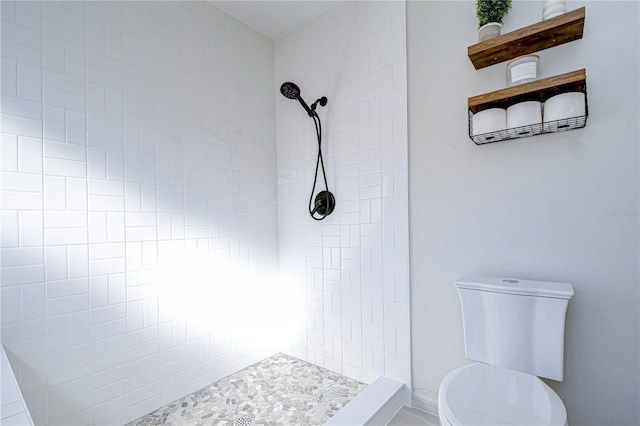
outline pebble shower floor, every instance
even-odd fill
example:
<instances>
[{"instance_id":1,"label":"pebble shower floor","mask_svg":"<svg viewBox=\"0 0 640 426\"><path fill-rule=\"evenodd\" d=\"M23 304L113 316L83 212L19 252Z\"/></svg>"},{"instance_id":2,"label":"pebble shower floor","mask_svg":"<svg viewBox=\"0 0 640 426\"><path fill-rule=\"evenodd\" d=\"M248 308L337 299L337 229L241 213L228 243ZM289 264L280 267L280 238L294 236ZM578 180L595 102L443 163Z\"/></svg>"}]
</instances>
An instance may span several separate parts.
<instances>
[{"instance_id":1,"label":"pebble shower floor","mask_svg":"<svg viewBox=\"0 0 640 426\"><path fill-rule=\"evenodd\" d=\"M365 384L331 371L283 354L276 354L167 405L128 424L127 426L170 425L214 425L218 426L249 425L321 425L343 407L365 388Z\"/></svg>"}]
</instances>

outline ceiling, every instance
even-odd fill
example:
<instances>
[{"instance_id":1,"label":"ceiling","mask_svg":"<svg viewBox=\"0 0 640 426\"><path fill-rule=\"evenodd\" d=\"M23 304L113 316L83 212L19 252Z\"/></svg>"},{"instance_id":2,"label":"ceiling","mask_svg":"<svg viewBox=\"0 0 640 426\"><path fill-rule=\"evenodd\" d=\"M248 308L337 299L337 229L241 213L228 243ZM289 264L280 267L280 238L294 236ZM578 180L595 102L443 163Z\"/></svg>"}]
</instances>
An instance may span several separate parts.
<instances>
[{"instance_id":1,"label":"ceiling","mask_svg":"<svg viewBox=\"0 0 640 426\"><path fill-rule=\"evenodd\" d=\"M275 40L299 28L332 9L341 5L345 1L331 0L298 0L294 1L266 0L236 0L234 1L211 1L214 5L270 39Z\"/></svg>"}]
</instances>

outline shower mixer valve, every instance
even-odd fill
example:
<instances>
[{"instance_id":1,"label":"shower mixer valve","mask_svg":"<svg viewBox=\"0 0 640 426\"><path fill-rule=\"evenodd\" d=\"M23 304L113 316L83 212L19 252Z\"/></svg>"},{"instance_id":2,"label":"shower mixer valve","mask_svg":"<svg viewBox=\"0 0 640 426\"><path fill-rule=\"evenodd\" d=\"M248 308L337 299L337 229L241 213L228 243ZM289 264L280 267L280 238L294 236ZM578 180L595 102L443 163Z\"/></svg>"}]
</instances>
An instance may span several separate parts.
<instances>
[{"instance_id":1,"label":"shower mixer valve","mask_svg":"<svg viewBox=\"0 0 640 426\"><path fill-rule=\"evenodd\" d=\"M335 207L335 199L332 193L327 191L321 191L316 195L314 208L311 212L312 216L317 213L322 216L327 216L332 213Z\"/></svg>"}]
</instances>

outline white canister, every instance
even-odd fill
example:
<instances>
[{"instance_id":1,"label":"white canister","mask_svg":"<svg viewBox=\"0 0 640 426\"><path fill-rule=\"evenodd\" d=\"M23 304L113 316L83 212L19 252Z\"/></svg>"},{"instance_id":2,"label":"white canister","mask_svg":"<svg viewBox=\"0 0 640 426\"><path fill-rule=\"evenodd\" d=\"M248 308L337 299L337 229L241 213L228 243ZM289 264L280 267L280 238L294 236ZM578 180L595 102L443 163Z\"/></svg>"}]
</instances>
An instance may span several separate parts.
<instances>
[{"instance_id":1,"label":"white canister","mask_svg":"<svg viewBox=\"0 0 640 426\"><path fill-rule=\"evenodd\" d=\"M566 5L566 0L548 0L545 4L543 8L542 19L545 20L564 14L567 10Z\"/></svg>"},{"instance_id":2,"label":"white canister","mask_svg":"<svg viewBox=\"0 0 640 426\"><path fill-rule=\"evenodd\" d=\"M539 55L526 55L515 58L507 63L506 72L507 85L510 86L521 84L533 81L537 79L538 73Z\"/></svg>"},{"instance_id":3,"label":"white canister","mask_svg":"<svg viewBox=\"0 0 640 426\"><path fill-rule=\"evenodd\" d=\"M537 101L528 101L524 102L518 103L507 108L507 128L512 129L513 136L524 137L541 133L542 127L542 117L541 102Z\"/></svg>"},{"instance_id":4,"label":"white canister","mask_svg":"<svg viewBox=\"0 0 640 426\"><path fill-rule=\"evenodd\" d=\"M577 127L577 117L582 117L586 115L586 109L585 94L581 92L569 92L550 97L544 104L544 131L551 131L568 130Z\"/></svg>"}]
</instances>

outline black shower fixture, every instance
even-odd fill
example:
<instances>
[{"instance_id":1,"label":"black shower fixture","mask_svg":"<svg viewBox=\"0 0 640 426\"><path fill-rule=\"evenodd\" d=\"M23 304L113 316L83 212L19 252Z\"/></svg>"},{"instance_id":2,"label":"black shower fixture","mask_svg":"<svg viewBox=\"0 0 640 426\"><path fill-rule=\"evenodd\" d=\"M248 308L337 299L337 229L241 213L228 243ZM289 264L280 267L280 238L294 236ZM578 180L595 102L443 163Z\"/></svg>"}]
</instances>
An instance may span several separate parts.
<instances>
[{"instance_id":1,"label":"black shower fixture","mask_svg":"<svg viewBox=\"0 0 640 426\"><path fill-rule=\"evenodd\" d=\"M286 82L281 85L280 92L287 98L297 100L313 120L315 125L318 145L318 154L316 162L316 168L314 176L314 181L309 201L309 213L314 220L322 220L332 213L335 207L335 199L332 193L329 192L322 154L321 147L321 122L316 110L318 104L324 107L327 103L327 98L324 96L318 99L309 107L300 95L300 90L298 86L291 82ZM318 193L315 198L315 202L313 197L315 190L317 181L319 166L321 166L325 186L325 190Z\"/></svg>"},{"instance_id":2,"label":"black shower fixture","mask_svg":"<svg viewBox=\"0 0 640 426\"><path fill-rule=\"evenodd\" d=\"M303 107L307 112L309 116L313 118L315 114L316 115L315 111L317 104L319 104L324 107L327 103L327 97L322 97L317 100L309 107L300 95L300 90L298 86L294 83L290 82L286 82L282 84L280 89L282 94L286 97L290 99L298 100Z\"/></svg>"},{"instance_id":3,"label":"black shower fixture","mask_svg":"<svg viewBox=\"0 0 640 426\"><path fill-rule=\"evenodd\" d=\"M316 213L324 217L330 214L334 210L335 206L335 199L332 193L325 191L320 191L316 196L313 211L312 209L310 213L312 217Z\"/></svg>"}]
</instances>

